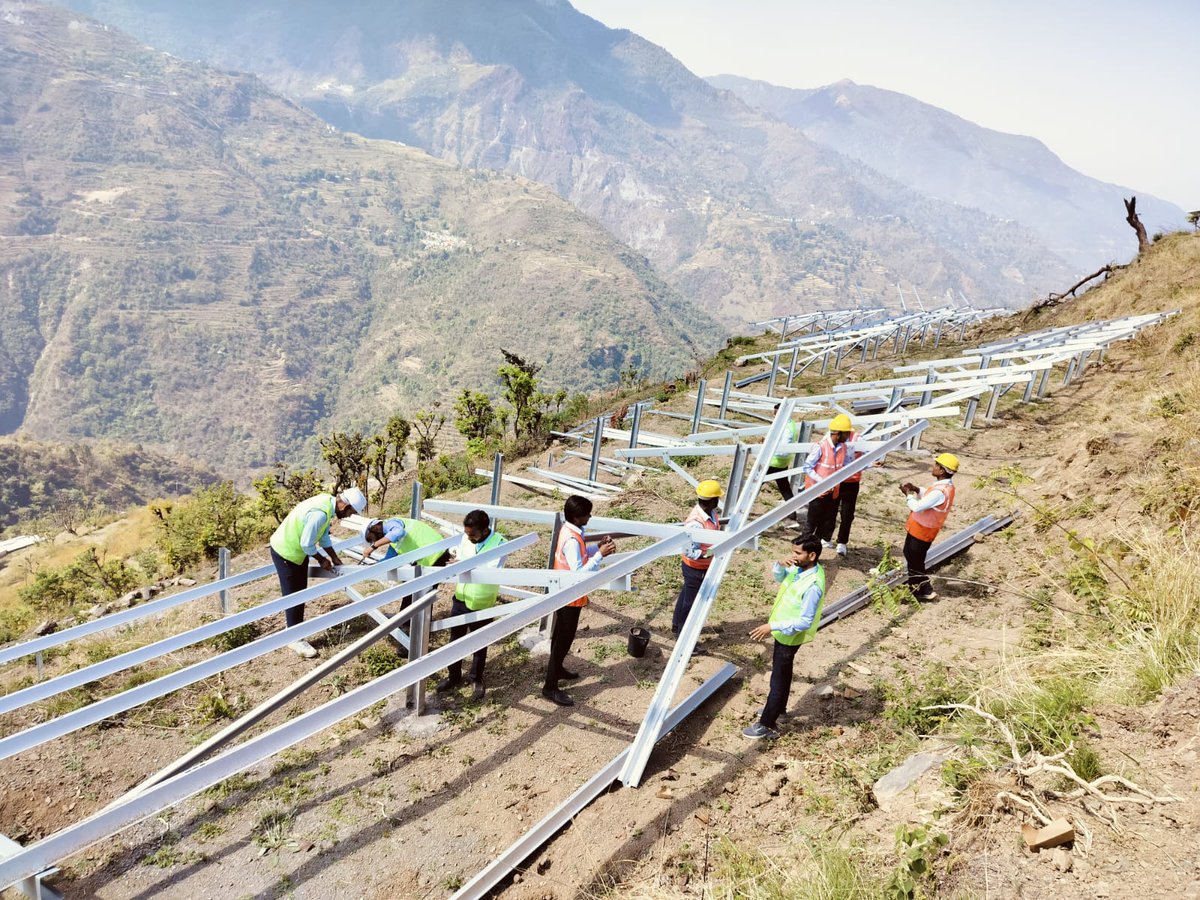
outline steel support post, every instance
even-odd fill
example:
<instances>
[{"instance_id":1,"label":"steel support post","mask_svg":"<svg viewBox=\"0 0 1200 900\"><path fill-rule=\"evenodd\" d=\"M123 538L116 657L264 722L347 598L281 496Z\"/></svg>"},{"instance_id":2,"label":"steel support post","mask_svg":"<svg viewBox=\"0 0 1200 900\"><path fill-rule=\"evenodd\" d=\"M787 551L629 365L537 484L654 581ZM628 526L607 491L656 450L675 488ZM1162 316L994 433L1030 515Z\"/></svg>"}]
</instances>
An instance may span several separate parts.
<instances>
[{"instance_id":1,"label":"steel support post","mask_svg":"<svg viewBox=\"0 0 1200 900\"><path fill-rule=\"evenodd\" d=\"M225 547L218 548L218 571L217 575L218 581L223 581L228 578L230 551ZM222 589L219 593L221 615L228 616L232 613L230 595L228 589Z\"/></svg>"},{"instance_id":2,"label":"steel support post","mask_svg":"<svg viewBox=\"0 0 1200 900\"><path fill-rule=\"evenodd\" d=\"M730 392L732 388L732 382L733 374L731 369L726 373L718 415L718 418L722 420L726 418Z\"/></svg>"},{"instance_id":3,"label":"steel support post","mask_svg":"<svg viewBox=\"0 0 1200 900\"><path fill-rule=\"evenodd\" d=\"M44 662L43 651L39 650L35 654L35 659L37 680L40 682L44 679Z\"/></svg>"},{"instance_id":4,"label":"steel support post","mask_svg":"<svg viewBox=\"0 0 1200 900\"><path fill-rule=\"evenodd\" d=\"M999 386L993 386L989 393L989 398L984 417L986 421L990 421L994 419L996 410L1001 392Z\"/></svg>"},{"instance_id":5,"label":"steel support post","mask_svg":"<svg viewBox=\"0 0 1200 900\"><path fill-rule=\"evenodd\" d=\"M409 655L407 665L413 664L429 653L430 628L432 617L431 609L427 606L415 612L410 620L409 631ZM406 706L414 710L415 715L423 715L425 711L426 695L424 680L418 680L407 689ZM417 578L420 574L420 566L415 566Z\"/></svg>"},{"instance_id":6,"label":"steel support post","mask_svg":"<svg viewBox=\"0 0 1200 900\"><path fill-rule=\"evenodd\" d=\"M414 481L411 493L410 516L414 519L420 519L423 500L423 487L420 481Z\"/></svg>"},{"instance_id":7,"label":"steel support post","mask_svg":"<svg viewBox=\"0 0 1200 900\"><path fill-rule=\"evenodd\" d=\"M939 347L945 320L939 320L936 327L935 332L933 346L935 350Z\"/></svg>"},{"instance_id":8,"label":"steel support post","mask_svg":"<svg viewBox=\"0 0 1200 900\"><path fill-rule=\"evenodd\" d=\"M827 348L822 356L822 362L820 372L820 376L824 376L828 373L830 352Z\"/></svg>"},{"instance_id":9,"label":"steel support post","mask_svg":"<svg viewBox=\"0 0 1200 900\"><path fill-rule=\"evenodd\" d=\"M772 396L778 375L780 355L777 353L772 356L772 361L768 384L767 396ZM694 434L695 429L692 430Z\"/></svg>"},{"instance_id":10,"label":"steel support post","mask_svg":"<svg viewBox=\"0 0 1200 900\"><path fill-rule=\"evenodd\" d=\"M1072 383L1077 363L1077 357L1074 356L1069 359L1063 382L1063 386L1068 386Z\"/></svg>"},{"instance_id":11,"label":"steel support post","mask_svg":"<svg viewBox=\"0 0 1200 900\"><path fill-rule=\"evenodd\" d=\"M1031 372L1029 380L1025 387L1021 401L1027 403L1031 401L1032 396L1037 380L1035 373Z\"/></svg>"},{"instance_id":12,"label":"steel support post","mask_svg":"<svg viewBox=\"0 0 1200 900\"><path fill-rule=\"evenodd\" d=\"M1047 392L1051 368L1047 367L1042 373L1042 374L1038 384L1037 393L1038 400L1044 398Z\"/></svg>"},{"instance_id":13,"label":"steel support post","mask_svg":"<svg viewBox=\"0 0 1200 900\"><path fill-rule=\"evenodd\" d=\"M797 373L797 368L799 361L800 345L797 345L793 350L791 361L789 365L786 386L790 388Z\"/></svg>"},{"instance_id":14,"label":"steel support post","mask_svg":"<svg viewBox=\"0 0 1200 900\"><path fill-rule=\"evenodd\" d=\"M965 340L965 333L968 326L968 321L964 320L960 328L959 341Z\"/></svg>"},{"instance_id":15,"label":"steel support post","mask_svg":"<svg viewBox=\"0 0 1200 900\"><path fill-rule=\"evenodd\" d=\"M634 404L630 433L629 449L635 449L637 445L643 409L643 404L639 402Z\"/></svg>"},{"instance_id":16,"label":"steel support post","mask_svg":"<svg viewBox=\"0 0 1200 900\"><path fill-rule=\"evenodd\" d=\"M899 351L902 356L907 350L911 337L912 327L911 325L904 328L904 334L902 343Z\"/></svg>"},{"instance_id":17,"label":"steel support post","mask_svg":"<svg viewBox=\"0 0 1200 900\"><path fill-rule=\"evenodd\" d=\"M1089 349L1080 353L1080 360L1076 375L1076 378L1080 380L1084 377L1088 366L1088 362L1091 352Z\"/></svg>"},{"instance_id":18,"label":"steel support post","mask_svg":"<svg viewBox=\"0 0 1200 900\"><path fill-rule=\"evenodd\" d=\"M782 321L780 342L785 342L790 322L790 317L785 316Z\"/></svg>"},{"instance_id":19,"label":"steel support post","mask_svg":"<svg viewBox=\"0 0 1200 900\"><path fill-rule=\"evenodd\" d=\"M871 343L871 339L868 337L862 341L862 349L860 357L860 363L866 363Z\"/></svg>"},{"instance_id":20,"label":"steel support post","mask_svg":"<svg viewBox=\"0 0 1200 900\"><path fill-rule=\"evenodd\" d=\"M932 398L932 391L927 391L922 394L920 403L922 407L928 406L931 402ZM930 369L927 373L925 383L929 385L933 384L937 377L936 370Z\"/></svg>"},{"instance_id":21,"label":"steel support post","mask_svg":"<svg viewBox=\"0 0 1200 900\"><path fill-rule=\"evenodd\" d=\"M703 411L706 389L706 379L699 379L697 383L697 397L692 419L689 433L693 434L698 432L700 427ZM773 387L775 377L778 367L778 356L776 356L773 363L771 381Z\"/></svg>"},{"instance_id":22,"label":"steel support post","mask_svg":"<svg viewBox=\"0 0 1200 900\"><path fill-rule=\"evenodd\" d=\"M504 456L503 452L496 451L494 459L490 499L493 506L499 505L500 495L503 476L503 472Z\"/></svg>"},{"instance_id":23,"label":"steel support post","mask_svg":"<svg viewBox=\"0 0 1200 900\"><path fill-rule=\"evenodd\" d=\"M723 509L731 509L735 506L740 495L745 469L745 463L748 452L746 445L739 443L735 445L733 461L730 471L729 479Z\"/></svg>"},{"instance_id":24,"label":"steel support post","mask_svg":"<svg viewBox=\"0 0 1200 900\"><path fill-rule=\"evenodd\" d=\"M884 340L884 336L880 336L875 339L875 341L871 358L874 360L878 358L879 352L882 344Z\"/></svg>"},{"instance_id":25,"label":"steel support post","mask_svg":"<svg viewBox=\"0 0 1200 900\"><path fill-rule=\"evenodd\" d=\"M546 569L554 569L556 560L558 540L564 521L562 512L555 512L551 528ZM554 619L553 612L539 619L538 631L548 637L552 630Z\"/></svg>"},{"instance_id":26,"label":"steel support post","mask_svg":"<svg viewBox=\"0 0 1200 900\"><path fill-rule=\"evenodd\" d=\"M595 421L592 443L591 455L589 463L588 476L588 481L597 481L600 457L604 420L599 416Z\"/></svg>"},{"instance_id":27,"label":"steel support post","mask_svg":"<svg viewBox=\"0 0 1200 900\"><path fill-rule=\"evenodd\" d=\"M963 429L969 429L972 427L978 404L978 398L970 398L967 402L967 406L963 422Z\"/></svg>"}]
</instances>

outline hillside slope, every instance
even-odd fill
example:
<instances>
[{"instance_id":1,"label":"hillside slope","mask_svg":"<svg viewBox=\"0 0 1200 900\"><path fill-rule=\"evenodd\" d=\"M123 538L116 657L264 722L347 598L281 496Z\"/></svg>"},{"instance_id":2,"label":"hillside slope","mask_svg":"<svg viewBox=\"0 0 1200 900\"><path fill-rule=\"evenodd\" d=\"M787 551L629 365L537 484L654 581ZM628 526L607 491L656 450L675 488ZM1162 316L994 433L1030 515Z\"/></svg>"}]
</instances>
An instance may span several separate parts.
<instances>
[{"instance_id":1,"label":"hillside slope","mask_svg":"<svg viewBox=\"0 0 1200 900\"><path fill-rule=\"evenodd\" d=\"M8 2L0 39L0 434L17 430L44 439L107 436L186 453L235 473L312 453L312 434L332 428L381 421L394 411L412 412L469 386L492 390L500 346L544 362L546 383L582 390L608 384L628 365L659 377L680 372L718 339L717 327L658 279L646 262L546 189L517 178L459 171L416 150L340 134L249 76L230 76L174 59L60 8Z\"/></svg>"},{"instance_id":2,"label":"hillside slope","mask_svg":"<svg viewBox=\"0 0 1200 900\"><path fill-rule=\"evenodd\" d=\"M1016 221L1038 233L1049 248L1083 270L1092 271L1107 262L1126 262L1136 253L1136 241L1125 223L1122 198L1137 195L1139 210L1150 231L1168 231L1184 225L1184 211L1172 204L1132 189L1097 181L1067 166L1038 139L988 129L906 95L846 80L815 89L790 89L729 74L707 78L714 86L732 91L747 103L802 131L809 139L855 159L923 194Z\"/></svg>"},{"instance_id":3,"label":"hillside slope","mask_svg":"<svg viewBox=\"0 0 1200 900\"><path fill-rule=\"evenodd\" d=\"M410 1L403 4L307 2L191 3L150 0L68 0L70 4L176 54L254 73L342 129L411 143L465 167L515 172L550 186L648 257L688 298L733 326L793 309L797 298L807 307L844 304L854 285L881 294L899 279L916 284L927 297L960 290L979 302L1017 304L1064 281L1071 269L1024 228L925 196L811 140L702 81L664 50L628 31L610 29L576 11L566 0Z\"/></svg>"}]
</instances>

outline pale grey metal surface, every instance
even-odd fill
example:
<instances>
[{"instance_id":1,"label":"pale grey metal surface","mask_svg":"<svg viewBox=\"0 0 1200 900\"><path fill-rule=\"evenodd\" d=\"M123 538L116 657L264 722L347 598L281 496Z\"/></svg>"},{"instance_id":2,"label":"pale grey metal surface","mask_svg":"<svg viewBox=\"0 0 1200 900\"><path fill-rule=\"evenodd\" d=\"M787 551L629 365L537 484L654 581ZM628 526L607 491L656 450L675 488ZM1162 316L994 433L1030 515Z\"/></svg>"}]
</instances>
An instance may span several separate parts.
<instances>
[{"instance_id":1,"label":"pale grey metal surface","mask_svg":"<svg viewBox=\"0 0 1200 900\"><path fill-rule=\"evenodd\" d=\"M58 867L51 867L10 885L22 894L32 900L62 900L62 895L44 883L44 879L51 877L59 872ZM0 859L11 857L21 850L21 845L0 833Z\"/></svg>"},{"instance_id":2,"label":"pale grey metal surface","mask_svg":"<svg viewBox=\"0 0 1200 900\"><path fill-rule=\"evenodd\" d=\"M223 582L228 578L230 557L230 551L225 547L220 547L218 551L218 569L217 578L218 582ZM225 616L229 615L232 611L230 594L228 588L222 588L219 593L219 602L221 614Z\"/></svg>"}]
</instances>

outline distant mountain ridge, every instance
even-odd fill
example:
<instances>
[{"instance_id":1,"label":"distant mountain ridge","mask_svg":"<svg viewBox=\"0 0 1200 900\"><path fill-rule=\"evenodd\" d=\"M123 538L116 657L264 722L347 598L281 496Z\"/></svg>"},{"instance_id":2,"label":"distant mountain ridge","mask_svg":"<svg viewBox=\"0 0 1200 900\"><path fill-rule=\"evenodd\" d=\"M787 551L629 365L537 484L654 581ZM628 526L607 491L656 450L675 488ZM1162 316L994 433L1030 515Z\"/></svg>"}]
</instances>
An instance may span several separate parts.
<instances>
[{"instance_id":1,"label":"distant mountain ridge","mask_svg":"<svg viewBox=\"0 0 1200 900\"><path fill-rule=\"evenodd\" d=\"M334 429L379 424L390 414L450 404L460 387L495 391L501 346L543 363L545 384L584 391L612 384L627 365L656 378L680 374L721 341L718 327L663 283L647 262L549 190L513 176L464 172L414 149L341 134L250 76L224 74L140 45L117 31L61 8L4 0L0 10L0 430L55 441L105 436L193 456L231 475L316 458L315 435Z\"/></svg>"},{"instance_id":2,"label":"distant mountain ridge","mask_svg":"<svg viewBox=\"0 0 1200 900\"><path fill-rule=\"evenodd\" d=\"M513 172L545 183L641 252L687 297L731 325L804 306L843 305L858 286L878 296L899 279L916 284L927 297L962 291L978 301L1017 304L1069 278L1075 269L1045 248L1029 230L918 193L766 116L694 75L662 49L627 31L606 28L560 0L419 0L333 4L327 0L185 3L180 0L69 0L69 5L132 32L139 38L181 56L254 73L342 129L411 143L465 167Z\"/></svg>"},{"instance_id":3,"label":"distant mountain ridge","mask_svg":"<svg viewBox=\"0 0 1200 900\"><path fill-rule=\"evenodd\" d=\"M814 141L856 159L924 194L1019 222L1039 233L1050 249L1085 270L1113 261L1125 262L1137 253L1136 237L1124 221L1122 197L1137 195L1139 212L1150 230L1167 230L1184 226L1184 210L1146 193L1092 179L1067 166L1038 139L991 130L907 95L846 80L815 89L791 89L728 74L707 78L709 84L730 91L749 104L798 129Z\"/></svg>"}]
</instances>

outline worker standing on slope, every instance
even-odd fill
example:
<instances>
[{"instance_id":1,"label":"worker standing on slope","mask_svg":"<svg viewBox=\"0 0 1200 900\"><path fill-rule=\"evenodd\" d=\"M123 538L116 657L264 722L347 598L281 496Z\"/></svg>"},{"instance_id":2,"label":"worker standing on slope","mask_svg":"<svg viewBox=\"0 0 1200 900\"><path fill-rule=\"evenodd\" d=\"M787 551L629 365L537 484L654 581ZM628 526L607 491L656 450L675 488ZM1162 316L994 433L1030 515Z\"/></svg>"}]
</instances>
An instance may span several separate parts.
<instances>
[{"instance_id":1,"label":"worker standing on slope","mask_svg":"<svg viewBox=\"0 0 1200 900\"><path fill-rule=\"evenodd\" d=\"M700 481L696 488L697 501L684 520L684 526L693 533L693 543L681 556L681 567L683 584L675 602L672 624L672 633L677 637L687 620L696 597L712 560L709 544L700 543L698 539L703 531L719 531L720 525L717 511L723 491L716 480Z\"/></svg>"},{"instance_id":2,"label":"worker standing on slope","mask_svg":"<svg viewBox=\"0 0 1200 900\"><path fill-rule=\"evenodd\" d=\"M292 509L273 533L270 540L271 558L276 568L282 595L286 596L303 590L308 586L308 558L315 559L322 569L329 571L343 564L333 547L329 531L333 520L345 518L352 513L361 514L367 507L366 498L360 488L351 487L336 495L322 493L301 502ZM287 646L303 658L314 658L318 653L307 640L297 640ZM287 628L300 623L304 620L304 603L286 609L285 617Z\"/></svg>"},{"instance_id":3,"label":"worker standing on slope","mask_svg":"<svg viewBox=\"0 0 1200 900\"><path fill-rule=\"evenodd\" d=\"M952 479L959 469L959 459L951 453L942 453L936 457L932 465L932 472L935 482L929 487L921 489L910 483L903 484L900 489L905 495L910 512L906 525L907 534L904 549L908 572L906 583L917 599L923 601L936 599L937 595L930 583L926 568L926 559L929 548L944 524L954 502L955 490Z\"/></svg>"},{"instance_id":4,"label":"worker standing on slope","mask_svg":"<svg viewBox=\"0 0 1200 900\"><path fill-rule=\"evenodd\" d=\"M462 540L455 554L457 562L463 561L505 543L506 538L492 527L488 514L482 510L476 509L468 513L464 519ZM499 584L458 583L449 616L454 617L493 607L498 600ZM485 696L486 689L484 679L487 651L486 647L475 652L472 663L471 678L473 689L473 699L480 700ZM437 693L445 693L462 685L462 660L448 665L448 677L436 686ZM451 626L450 639L454 641L488 624L485 619L473 623ZM504 559L500 558L481 567L494 569L503 567Z\"/></svg>"},{"instance_id":5,"label":"worker standing on slope","mask_svg":"<svg viewBox=\"0 0 1200 900\"><path fill-rule=\"evenodd\" d=\"M793 539L791 555L776 562L773 567L773 578L780 584L768 622L755 628L750 634L751 640L760 641L771 635L774 641L769 695L758 722L744 729L743 736L753 739L778 738L777 719L786 710L794 669L794 658L800 646L812 640L819 628L825 593L825 570L819 563L822 545L815 536L805 535Z\"/></svg>"},{"instance_id":6,"label":"worker standing on slope","mask_svg":"<svg viewBox=\"0 0 1200 900\"><path fill-rule=\"evenodd\" d=\"M602 559L616 551L615 542L608 536L599 542L598 547L589 554L584 530L591 517L593 506L591 501L581 496L571 495L564 503L564 522L558 536L555 552L553 569L558 570L593 572L599 570ZM588 604L588 596L583 596L556 611L551 638L550 657L542 693L543 697L560 706L574 706L573 700L558 687L560 680L576 680L579 674L564 668L563 664L575 637L582 608Z\"/></svg>"},{"instance_id":7,"label":"worker standing on slope","mask_svg":"<svg viewBox=\"0 0 1200 900\"><path fill-rule=\"evenodd\" d=\"M772 475L784 472L791 468L795 454L789 453L782 453L771 458L766 473L765 480L773 480L785 502L792 500L794 493L790 478L786 477L772 479ZM784 435L784 443L796 443L799 431L799 427L795 420L788 420ZM796 524L791 527L799 527L799 512L794 512L791 517ZM774 409L777 415L780 408L780 404L776 403Z\"/></svg>"},{"instance_id":8,"label":"worker standing on slope","mask_svg":"<svg viewBox=\"0 0 1200 900\"><path fill-rule=\"evenodd\" d=\"M842 504L842 523L837 550L839 556L846 556L850 525L853 521L861 475L856 475L851 488L847 479L808 504L808 528L820 540L824 549L834 549L833 532L839 509L839 500ZM842 468L858 456L851 442L858 437L847 414L839 414L831 420L828 432L813 448L800 468L805 477L805 487L809 488Z\"/></svg>"}]
</instances>

